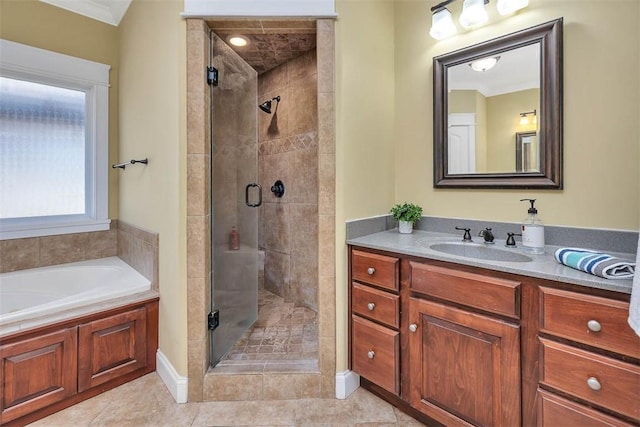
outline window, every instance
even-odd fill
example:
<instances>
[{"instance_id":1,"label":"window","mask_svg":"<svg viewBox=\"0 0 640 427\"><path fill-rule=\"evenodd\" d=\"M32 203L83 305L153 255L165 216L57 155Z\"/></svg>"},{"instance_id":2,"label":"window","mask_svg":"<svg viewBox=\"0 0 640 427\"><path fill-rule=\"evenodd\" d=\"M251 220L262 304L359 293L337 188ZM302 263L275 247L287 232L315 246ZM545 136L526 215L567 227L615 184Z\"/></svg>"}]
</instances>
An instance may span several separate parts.
<instances>
[{"instance_id":1,"label":"window","mask_svg":"<svg viewBox=\"0 0 640 427\"><path fill-rule=\"evenodd\" d=\"M108 193L107 179L108 167L108 80L109 66L0 39L0 239L6 239L102 230L108 229L110 222L107 217Z\"/></svg>"}]
</instances>

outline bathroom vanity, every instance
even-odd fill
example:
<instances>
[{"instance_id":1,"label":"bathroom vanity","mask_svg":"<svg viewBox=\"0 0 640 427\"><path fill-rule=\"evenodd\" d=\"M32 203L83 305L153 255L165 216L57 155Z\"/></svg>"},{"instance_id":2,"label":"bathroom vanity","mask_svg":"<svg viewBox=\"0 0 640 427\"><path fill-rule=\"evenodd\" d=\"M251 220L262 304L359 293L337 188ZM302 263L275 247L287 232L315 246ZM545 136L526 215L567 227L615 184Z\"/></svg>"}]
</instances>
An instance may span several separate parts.
<instances>
[{"instance_id":1,"label":"bathroom vanity","mask_svg":"<svg viewBox=\"0 0 640 427\"><path fill-rule=\"evenodd\" d=\"M514 248L508 252L530 258L527 262L495 261L440 253L431 249L432 243L452 242L452 236L419 231L407 237L392 230L349 240L349 270L350 368L361 376L361 385L431 425L436 421L447 426L480 425L484 426L637 425L640 421L640 339L627 324L631 280L605 280L555 263L551 254L529 256Z\"/></svg>"}]
</instances>

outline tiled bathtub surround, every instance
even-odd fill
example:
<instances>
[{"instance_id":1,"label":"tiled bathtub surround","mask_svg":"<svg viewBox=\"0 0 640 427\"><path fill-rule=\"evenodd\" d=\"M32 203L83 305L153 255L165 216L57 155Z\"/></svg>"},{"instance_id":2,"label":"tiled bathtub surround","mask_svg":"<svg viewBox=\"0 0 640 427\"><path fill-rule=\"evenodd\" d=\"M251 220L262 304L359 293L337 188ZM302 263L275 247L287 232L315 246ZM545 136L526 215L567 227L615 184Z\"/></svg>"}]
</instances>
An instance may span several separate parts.
<instances>
[{"instance_id":1,"label":"tiled bathtub surround","mask_svg":"<svg viewBox=\"0 0 640 427\"><path fill-rule=\"evenodd\" d=\"M598 250L625 253L635 253L637 249L638 237L638 232L621 230L594 229L545 225L545 241L547 245L590 248ZM444 218L438 217L424 216L414 227L419 230L455 234L459 233L462 237L462 232L455 230L454 226L470 228L474 241L482 242L482 238L477 236L480 231L489 226L497 239L506 240L507 232L520 233L520 224L466 219ZM397 224L389 214L381 216L349 221L346 224L347 240L395 228ZM521 241L521 237L516 237L517 242Z\"/></svg>"},{"instance_id":2,"label":"tiled bathtub surround","mask_svg":"<svg viewBox=\"0 0 640 427\"><path fill-rule=\"evenodd\" d=\"M112 220L108 231L103 231L7 240L0 241L0 273L87 260L118 256L151 281L153 290L158 290L158 234L128 224L117 220Z\"/></svg>"}]
</instances>

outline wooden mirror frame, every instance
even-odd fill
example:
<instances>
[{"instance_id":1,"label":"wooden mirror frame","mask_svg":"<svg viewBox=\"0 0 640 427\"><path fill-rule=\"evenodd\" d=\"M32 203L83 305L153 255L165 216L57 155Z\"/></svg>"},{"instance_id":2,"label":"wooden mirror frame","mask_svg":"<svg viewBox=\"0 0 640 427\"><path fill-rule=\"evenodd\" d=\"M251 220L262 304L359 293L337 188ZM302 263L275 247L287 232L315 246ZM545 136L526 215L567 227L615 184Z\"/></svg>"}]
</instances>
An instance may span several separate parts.
<instances>
[{"instance_id":1,"label":"wooden mirror frame","mask_svg":"<svg viewBox=\"0 0 640 427\"><path fill-rule=\"evenodd\" d=\"M563 161L563 39L562 31L563 18L555 20L433 58L434 110L434 188L507 188L562 189L563 185L562 165ZM447 174L448 156L448 113L448 68L484 57L497 54L536 43L540 43L541 79L539 122L540 172L464 174Z\"/></svg>"}]
</instances>

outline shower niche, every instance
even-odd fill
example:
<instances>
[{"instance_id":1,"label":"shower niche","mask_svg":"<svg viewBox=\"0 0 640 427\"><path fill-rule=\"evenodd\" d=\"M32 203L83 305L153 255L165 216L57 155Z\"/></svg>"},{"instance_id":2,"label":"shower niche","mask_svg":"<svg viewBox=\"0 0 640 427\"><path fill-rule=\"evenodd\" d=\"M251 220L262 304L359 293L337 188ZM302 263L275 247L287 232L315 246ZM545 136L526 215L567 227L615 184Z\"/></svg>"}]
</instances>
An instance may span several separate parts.
<instances>
[{"instance_id":1,"label":"shower niche","mask_svg":"<svg viewBox=\"0 0 640 427\"><path fill-rule=\"evenodd\" d=\"M317 63L315 46L316 21L291 21L295 29L282 28L266 30L270 21L263 21L259 31L243 29L243 34L249 41L248 45L235 51L225 40L239 30L229 21L206 21L211 29L211 65L218 69L219 85L211 87L211 237L212 280L211 309L219 313L220 324L211 334L211 366L225 367L225 372L237 365L245 372L249 364L259 370L268 370L268 365L284 361L306 372L318 365L318 261L319 257ZM239 249L231 251L229 243L233 226L239 235ZM260 203L255 203L259 196L248 193L251 185L260 187Z\"/></svg>"}]
</instances>

